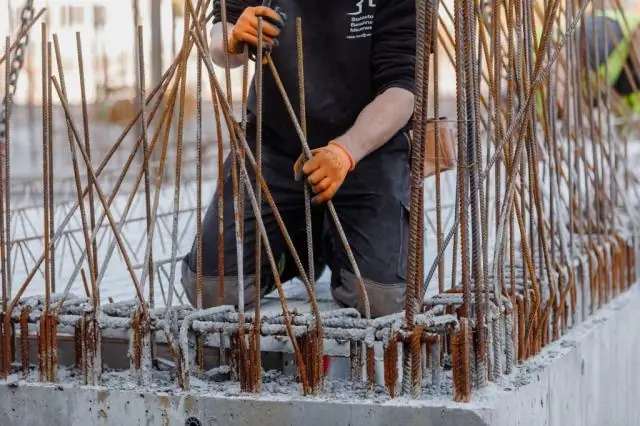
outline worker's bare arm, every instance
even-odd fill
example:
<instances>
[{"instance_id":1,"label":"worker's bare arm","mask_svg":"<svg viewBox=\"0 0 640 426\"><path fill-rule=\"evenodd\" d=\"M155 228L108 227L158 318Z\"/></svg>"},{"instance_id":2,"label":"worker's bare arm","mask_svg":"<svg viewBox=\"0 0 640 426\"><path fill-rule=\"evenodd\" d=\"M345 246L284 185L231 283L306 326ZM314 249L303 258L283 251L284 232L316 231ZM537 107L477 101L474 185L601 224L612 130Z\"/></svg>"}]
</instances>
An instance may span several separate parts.
<instances>
[{"instance_id":1,"label":"worker's bare arm","mask_svg":"<svg viewBox=\"0 0 640 426\"><path fill-rule=\"evenodd\" d=\"M215 64L221 67L225 67L225 52L227 49L223 35L223 27L224 23L220 22L214 24L210 34L210 45L209 47L212 60ZM229 64L230 68L236 68L242 65L243 61L243 54L234 54L228 53L229 59ZM233 24L226 23L228 36L232 32Z\"/></svg>"},{"instance_id":2,"label":"worker's bare arm","mask_svg":"<svg viewBox=\"0 0 640 426\"><path fill-rule=\"evenodd\" d=\"M389 141L409 120L413 112L414 104L414 94L408 90L396 87L391 87L380 94L368 105L362 110L355 123L345 134L337 139L341 143L350 151L356 163Z\"/></svg>"},{"instance_id":3,"label":"worker's bare arm","mask_svg":"<svg viewBox=\"0 0 640 426\"><path fill-rule=\"evenodd\" d=\"M415 56L416 37L415 0L377 0L371 46L371 65L373 89L376 96L360 113L354 125L343 135L337 139L349 150L355 163L385 144L410 120L414 106Z\"/></svg>"}]
</instances>

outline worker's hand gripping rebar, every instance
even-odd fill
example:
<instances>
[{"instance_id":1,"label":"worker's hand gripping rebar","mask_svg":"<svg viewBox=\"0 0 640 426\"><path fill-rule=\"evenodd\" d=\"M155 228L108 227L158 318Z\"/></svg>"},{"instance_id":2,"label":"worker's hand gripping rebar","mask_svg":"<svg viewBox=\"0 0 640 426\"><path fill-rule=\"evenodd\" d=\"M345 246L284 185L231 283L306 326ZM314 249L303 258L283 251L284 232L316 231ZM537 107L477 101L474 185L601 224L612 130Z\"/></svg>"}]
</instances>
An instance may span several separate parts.
<instances>
[{"instance_id":1,"label":"worker's hand gripping rebar","mask_svg":"<svg viewBox=\"0 0 640 426\"><path fill-rule=\"evenodd\" d=\"M259 42L258 37L253 34L258 31L258 19L262 17L263 47L263 53L271 52L273 48L278 46L279 43L278 38L283 30L287 19L286 15L279 6L271 8L272 0L264 0L261 6L246 8L232 29L229 39L229 53L240 54L244 52L245 47L248 47L250 60L255 61L256 59L257 47Z\"/></svg>"}]
</instances>

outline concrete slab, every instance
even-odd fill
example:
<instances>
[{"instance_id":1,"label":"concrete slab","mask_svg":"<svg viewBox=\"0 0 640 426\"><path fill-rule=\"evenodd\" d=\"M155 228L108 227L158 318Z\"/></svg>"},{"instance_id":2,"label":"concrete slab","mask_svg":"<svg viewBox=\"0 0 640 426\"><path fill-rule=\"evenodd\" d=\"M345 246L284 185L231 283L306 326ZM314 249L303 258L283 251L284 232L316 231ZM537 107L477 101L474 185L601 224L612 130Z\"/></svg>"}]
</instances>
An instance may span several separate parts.
<instances>
[{"instance_id":1,"label":"concrete slab","mask_svg":"<svg viewBox=\"0 0 640 426\"><path fill-rule=\"evenodd\" d=\"M315 398L300 397L295 383L283 384L290 390L279 394L241 395L226 383L193 383L193 391L188 393L175 391L169 380L164 388L139 389L127 379L116 382L114 376L107 380L109 386L100 388L72 385L73 378L65 377L60 384L46 385L22 381L14 377L0 383L0 416L3 426L38 426L44 424L52 426L145 425L175 426L182 425L261 425L265 426L332 425L368 426L387 425L420 426L530 425L567 426L635 425L640 417L640 406L637 402L640 384L640 287L636 285L558 341L549 346L538 356L517 368L512 375L475 393L471 404L456 404L451 401L451 396L426 390L423 399L413 401L400 398L393 400L356 391L354 387L330 385L326 395Z\"/></svg>"}]
</instances>

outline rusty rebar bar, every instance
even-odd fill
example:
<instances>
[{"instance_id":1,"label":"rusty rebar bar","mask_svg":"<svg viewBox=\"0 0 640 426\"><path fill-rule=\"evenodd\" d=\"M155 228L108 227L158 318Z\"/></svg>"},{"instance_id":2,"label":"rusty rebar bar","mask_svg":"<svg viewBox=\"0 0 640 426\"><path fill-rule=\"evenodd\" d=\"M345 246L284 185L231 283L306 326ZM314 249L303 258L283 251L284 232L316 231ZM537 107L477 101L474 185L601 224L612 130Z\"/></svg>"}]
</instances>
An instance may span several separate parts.
<instances>
[{"instance_id":1,"label":"rusty rebar bar","mask_svg":"<svg viewBox=\"0 0 640 426\"><path fill-rule=\"evenodd\" d=\"M1 273L0 278L2 281L2 311L6 313L9 297L10 287L9 283L10 265L8 261L8 252L11 247L11 237L6 231L6 224L10 222L10 218L11 214L10 210L6 209L5 198L10 199L10 189L4 184L10 175L4 172L6 169L5 164L11 160L7 156L7 148L10 142L10 97L5 94L4 118L6 128L5 131L4 139L0 141L0 265ZM10 42L10 38L6 37L5 48L9 59L5 67L5 93L9 93L11 53L9 49ZM9 221L6 221L5 216L9 216Z\"/></svg>"}]
</instances>

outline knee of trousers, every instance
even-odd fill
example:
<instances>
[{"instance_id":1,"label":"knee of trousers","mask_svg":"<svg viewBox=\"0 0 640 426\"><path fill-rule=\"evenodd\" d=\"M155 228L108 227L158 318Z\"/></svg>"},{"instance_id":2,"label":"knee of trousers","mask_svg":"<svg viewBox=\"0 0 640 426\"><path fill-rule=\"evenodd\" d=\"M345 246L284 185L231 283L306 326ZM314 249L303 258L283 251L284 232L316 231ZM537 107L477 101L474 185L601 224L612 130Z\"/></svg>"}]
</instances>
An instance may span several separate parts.
<instances>
[{"instance_id":1,"label":"knee of trousers","mask_svg":"<svg viewBox=\"0 0 640 426\"><path fill-rule=\"evenodd\" d=\"M202 309L223 305L231 305L237 308L239 301L239 297L238 293L239 287L238 276L225 276L222 280L218 277L202 276ZM183 260L181 268L181 282L188 300L191 305L197 307L197 286L196 273L192 271L186 261ZM243 278L245 308L251 308L254 303L255 294L254 275L248 275ZM223 293L223 301L220 297L220 292L221 286L224 286Z\"/></svg>"},{"instance_id":2,"label":"knee of trousers","mask_svg":"<svg viewBox=\"0 0 640 426\"><path fill-rule=\"evenodd\" d=\"M364 287L367 294L370 308L371 317L376 318L400 312L405 310L406 282L400 282L388 284L383 284L367 278L363 276ZM359 311L362 316L365 316L365 301L362 296L358 279L355 274L345 269L340 269L340 277L338 285L332 285L331 290L334 299L340 306L354 308Z\"/></svg>"}]
</instances>

